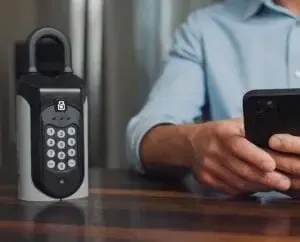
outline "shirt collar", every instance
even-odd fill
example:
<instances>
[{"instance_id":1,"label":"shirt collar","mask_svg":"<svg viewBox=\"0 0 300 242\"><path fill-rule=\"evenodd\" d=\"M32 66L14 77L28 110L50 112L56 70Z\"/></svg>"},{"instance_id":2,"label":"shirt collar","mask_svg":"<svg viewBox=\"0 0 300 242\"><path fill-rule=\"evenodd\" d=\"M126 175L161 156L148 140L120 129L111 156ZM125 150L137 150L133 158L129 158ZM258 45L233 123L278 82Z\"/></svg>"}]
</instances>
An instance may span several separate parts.
<instances>
[{"instance_id":1,"label":"shirt collar","mask_svg":"<svg viewBox=\"0 0 300 242\"><path fill-rule=\"evenodd\" d=\"M264 4L271 1L269 0L225 0L225 6L229 8L230 11L233 11L239 15L244 19L248 19L256 15L259 11L263 4Z\"/></svg>"}]
</instances>

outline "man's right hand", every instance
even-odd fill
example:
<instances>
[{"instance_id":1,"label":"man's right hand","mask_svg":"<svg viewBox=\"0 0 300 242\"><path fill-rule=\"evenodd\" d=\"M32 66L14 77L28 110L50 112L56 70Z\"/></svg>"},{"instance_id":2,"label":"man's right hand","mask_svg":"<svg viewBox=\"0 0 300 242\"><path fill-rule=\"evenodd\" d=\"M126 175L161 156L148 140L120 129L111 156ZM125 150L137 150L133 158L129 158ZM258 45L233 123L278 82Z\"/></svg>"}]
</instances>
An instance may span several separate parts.
<instances>
[{"instance_id":1,"label":"man's right hand","mask_svg":"<svg viewBox=\"0 0 300 242\"><path fill-rule=\"evenodd\" d=\"M274 190L285 191L290 188L291 182L288 177L276 171L276 162L267 152L248 141L245 137L243 123L242 119L234 119L232 120L210 122L190 127L188 133L188 138L194 150L194 163L193 168L196 179L202 184L221 192L234 196L246 193L250 193L262 191ZM183 130L185 133L187 130Z\"/></svg>"}]
</instances>

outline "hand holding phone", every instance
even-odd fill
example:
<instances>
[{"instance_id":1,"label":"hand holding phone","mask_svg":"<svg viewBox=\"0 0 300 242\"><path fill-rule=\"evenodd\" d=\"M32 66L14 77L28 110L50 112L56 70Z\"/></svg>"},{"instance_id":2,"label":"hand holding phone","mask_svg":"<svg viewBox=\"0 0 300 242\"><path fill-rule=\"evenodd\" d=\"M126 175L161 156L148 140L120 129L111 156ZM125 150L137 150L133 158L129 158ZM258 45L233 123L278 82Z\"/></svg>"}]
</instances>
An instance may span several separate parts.
<instances>
[{"instance_id":1,"label":"hand holding phone","mask_svg":"<svg viewBox=\"0 0 300 242\"><path fill-rule=\"evenodd\" d=\"M186 133L193 149L193 155L195 162L192 162L193 173L198 181L203 185L234 195L239 195L277 189L283 191L289 189L290 185L290 179L284 175L274 170L276 167L275 161L268 153L254 145L245 138L243 128L243 119L231 119L229 120L214 121L198 125L184 126L182 132Z\"/></svg>"}]
</instances>

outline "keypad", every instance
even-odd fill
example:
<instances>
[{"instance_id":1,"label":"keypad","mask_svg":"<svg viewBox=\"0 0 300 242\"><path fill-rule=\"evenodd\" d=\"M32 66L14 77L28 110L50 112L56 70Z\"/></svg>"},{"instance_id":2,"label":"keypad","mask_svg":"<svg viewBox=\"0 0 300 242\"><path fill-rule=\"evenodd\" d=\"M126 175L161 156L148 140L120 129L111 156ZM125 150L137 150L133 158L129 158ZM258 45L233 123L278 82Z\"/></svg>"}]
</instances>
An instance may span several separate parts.
<instances>
[{"instance_id":1,"label":"keypad","mask_svg":"<svg viewBox=\"0 0 300 242\"><path fill-rule=\"evenodd\" d=\"M51 170L55 171L64 172L76 168L77 164L77 138L78 140L77 133L77 127L72 125L62 128L58 128L54 126L50 125L45 128L44 136L45 136L45 144L46 149L45 153L46 159L46 167Z\"/></svg>"}]
</instances>

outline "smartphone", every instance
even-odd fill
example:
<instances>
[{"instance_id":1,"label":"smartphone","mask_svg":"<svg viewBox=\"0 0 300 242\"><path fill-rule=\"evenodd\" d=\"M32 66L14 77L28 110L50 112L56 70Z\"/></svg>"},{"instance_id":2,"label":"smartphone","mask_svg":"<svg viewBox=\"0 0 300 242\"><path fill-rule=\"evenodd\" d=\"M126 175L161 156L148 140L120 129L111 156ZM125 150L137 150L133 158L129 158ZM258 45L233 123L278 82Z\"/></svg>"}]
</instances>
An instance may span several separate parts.
<instances>
[{"instance_id":1,"label":"smartphone","mask_svg":"<svg viewBox=\"0 0 300 242\"><path fill-rule=\"evenodd\" d=\"M276 89L256 90L252 90L246 93L243 98L243 111L245 131L246 137L249 141L262 148L269 148L269 139L275 134L290 134L296 136L300 136L300 88L298 89Z\"/></svg>"}]
</instances>

